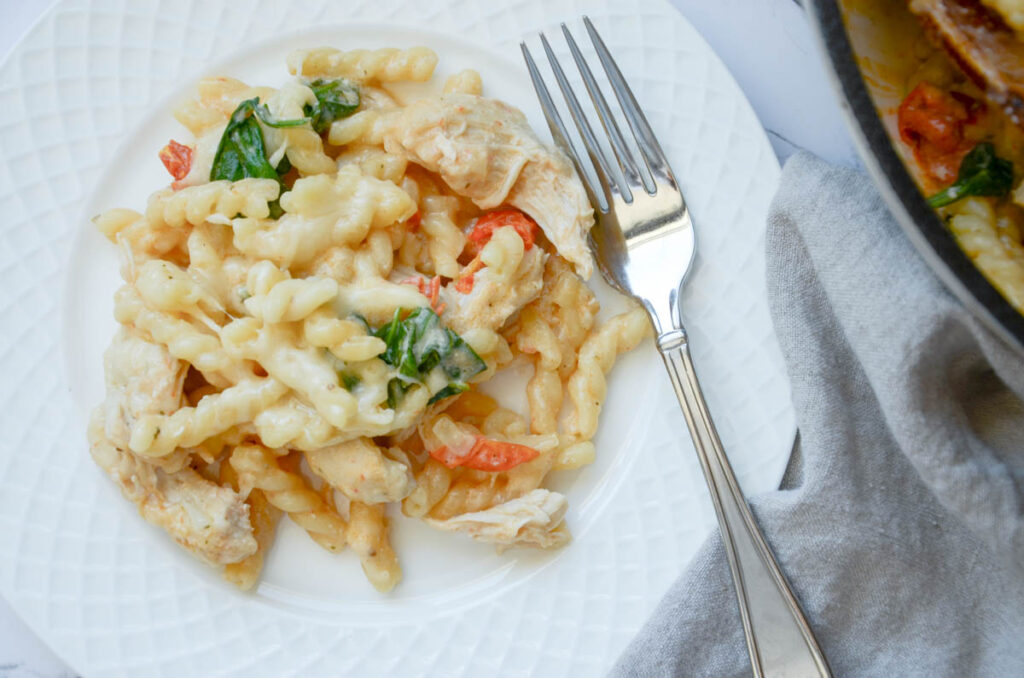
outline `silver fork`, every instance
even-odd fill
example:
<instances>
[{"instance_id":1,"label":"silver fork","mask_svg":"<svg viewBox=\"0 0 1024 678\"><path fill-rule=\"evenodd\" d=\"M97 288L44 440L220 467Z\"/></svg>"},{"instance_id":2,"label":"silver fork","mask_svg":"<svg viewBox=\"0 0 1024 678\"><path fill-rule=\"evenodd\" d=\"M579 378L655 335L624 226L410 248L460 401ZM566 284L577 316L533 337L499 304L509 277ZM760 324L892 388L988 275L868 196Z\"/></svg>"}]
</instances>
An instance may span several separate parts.
<instances>
[{"instance_id":1,"label":"silver fork","mask_svg":"<svg viewBox=\"0 0 1024 678\"><path fill-rule=\"evenodd\" d=\"M541 34L544 51L578 130L598 182L591 182L525 42L520 46L555 143L572 158L597 216L591 240L599 269L610 284L643 304L656 331L657 343L688 425L714 504L733 579L754 676L831 676L828 665L797 601L752 516L727 459L702 394L688 348L688 340L679 315L678 294L692 265L696 244L690 214L668 162L652 130L621 73L587 16L582 19L637 145L643 164L637 164L587 63L565 24L561 28L615 156L621 175L614 173L546 37Z\"/></svg>"}]
</instances>

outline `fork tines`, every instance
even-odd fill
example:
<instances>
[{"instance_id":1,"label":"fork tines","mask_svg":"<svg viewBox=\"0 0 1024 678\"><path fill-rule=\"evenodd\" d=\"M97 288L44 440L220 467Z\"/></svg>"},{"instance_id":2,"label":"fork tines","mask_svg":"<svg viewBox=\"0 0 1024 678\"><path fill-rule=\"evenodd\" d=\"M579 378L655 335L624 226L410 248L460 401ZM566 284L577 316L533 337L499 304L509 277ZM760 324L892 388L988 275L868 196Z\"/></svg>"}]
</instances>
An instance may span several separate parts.
<instances>
[{"instance_id":1,"label":"fork tines","mask_svg":"<svg viewBox=\"0 0 1024 678\"><path fill-rule=\"evenodd\" d=\"M638 165L591 70L567 26L563 23L561 29L598 117L612 148L620 173L614 172L546 36L540 35L545 53L584 146L599 185L593 185L579 155L573 145L552 98L525 42L520 44L530 75L555 142L573 161L593 205L603 212L609 212L614 196L619 196L627 203L632 202L634 191L643 190L652 195L656 193L658 180L675 184L674 177L659 143L621 72L589 18L584 15L583 22L635 141L644 164Z\"/></svg>"}]
</instances>

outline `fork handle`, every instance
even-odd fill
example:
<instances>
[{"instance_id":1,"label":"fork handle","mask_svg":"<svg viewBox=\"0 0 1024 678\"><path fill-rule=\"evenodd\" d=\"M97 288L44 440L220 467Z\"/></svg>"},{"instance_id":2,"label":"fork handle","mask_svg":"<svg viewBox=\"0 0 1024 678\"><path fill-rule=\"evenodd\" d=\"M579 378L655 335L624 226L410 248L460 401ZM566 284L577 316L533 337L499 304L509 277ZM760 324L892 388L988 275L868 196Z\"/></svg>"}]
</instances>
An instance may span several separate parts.
<instances>
[{"instance_id":1,"label":"fork handle","mask_svg":"<svg viewBox=\"0 0 1024 678\"><path fill-rule=\"evenodd\" d=\"M827 662L798 603L754 519L735 478L711 418L699 384L689 350L686 332L680 328L660 333L657 342L693 440L711 494L734 583L754 676L795 678L831 676Z\"/></svg>"}]
</instances>

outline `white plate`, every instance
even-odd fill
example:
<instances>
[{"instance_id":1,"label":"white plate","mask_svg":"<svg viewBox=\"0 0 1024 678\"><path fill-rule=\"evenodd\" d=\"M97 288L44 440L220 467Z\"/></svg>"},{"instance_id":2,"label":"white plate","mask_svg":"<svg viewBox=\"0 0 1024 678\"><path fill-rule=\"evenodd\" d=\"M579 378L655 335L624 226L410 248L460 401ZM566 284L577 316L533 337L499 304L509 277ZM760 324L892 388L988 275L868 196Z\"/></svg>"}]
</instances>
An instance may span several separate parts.
<instances>
[{"instance_id":1,"label":"white plate","mask_svg":"<svg viewBox=\"0 0 1024 678\"><path fill-rule=\"evenodd\" d=\"M57 652L87 676L399 674L490 675L598 675L610 665L714 523L703 480L660 362L649 343L622 360L612 376L595 466L555 479L569 494L574 542L561 552L494 554L491 549L396 518L396 544L406 577L394 594L382 598L367 585L352 554L328 555L287 524L278 539L257 594L240 595L141 520L87 457L83 418L102 396L101 353L113 330L111 294L117 283L114 252L89 226L87 216L112 205L141 207L152 188L166 182L154 150L181 132L169 115L169 103L186 95L200 74L226 74L273 86L287 78L283 58L291 47L330 44L342 47L427 44L441 55L440 75L470 66L483 73L486 92L523 108L538 131L545 127L518 56L518 41L543 29L555 37L558 24L588 13L602 33L658 132L685 190L700 233L698 265L682 299L698 366L724 442L748 493L773 489L785 466L794 430L787 383L768 317L763 278L763 220L779 174L770 146L741 92L703 41L671 7L655 2L628 11L603 2L550 3L532 0L504 4L412 1L223 3L178 0L159 5L66 2L47 14L0 68L0 194L6 213L0 233L0 428L0 591ZM568 54L559 38L553 44L564 59Z\"/></svg>"}]
</instances>

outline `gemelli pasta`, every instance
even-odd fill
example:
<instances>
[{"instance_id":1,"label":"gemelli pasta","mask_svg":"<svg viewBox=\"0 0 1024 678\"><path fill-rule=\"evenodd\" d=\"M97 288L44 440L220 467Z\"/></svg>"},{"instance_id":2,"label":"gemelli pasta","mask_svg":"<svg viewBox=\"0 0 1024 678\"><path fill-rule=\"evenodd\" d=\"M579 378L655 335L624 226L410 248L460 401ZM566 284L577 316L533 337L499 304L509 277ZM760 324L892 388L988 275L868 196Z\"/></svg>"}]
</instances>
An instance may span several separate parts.
<instances>
[{"instance_id":1,"label":"gemelli pasta","mask_svg":"<svg viewBox=\"0 0 1024 678\"><path fill-rule=\"evenodd\" d=\"M116 207L94 218L95 226L121 251L123 284L114 297L119 329L105 355L106 399L94 412L88 432L93 457L146 518L242 589L255 587L279 520L290 519L326 550L358 558L371 585L386 592L401 580L401 568L388 531L393 520L409 519L500 546L558 547L570 540L565 497L544 487L548 473L590 464L599 452L593 443L606 387L605 377L617 358L651 332L645 315L638 307L598 324L598 303L584 281L593 268L585 238L594 220L582 186L563 154L540 143L518 110L483 96L480 75L469 69L450 77L440 93L404 102L388 87L394 83L430 81L438 58L430 49L340 50L321 48L294 52L286 61L294 78L278 89L251 86L228 78L207 78L174 114L193 138L170 142L159 154L173 181L152 195L142 212ZM533 367L525 392L528 412L513 411L479 389L480 385L513 363Z\"/></svg>"}]
</instances>

